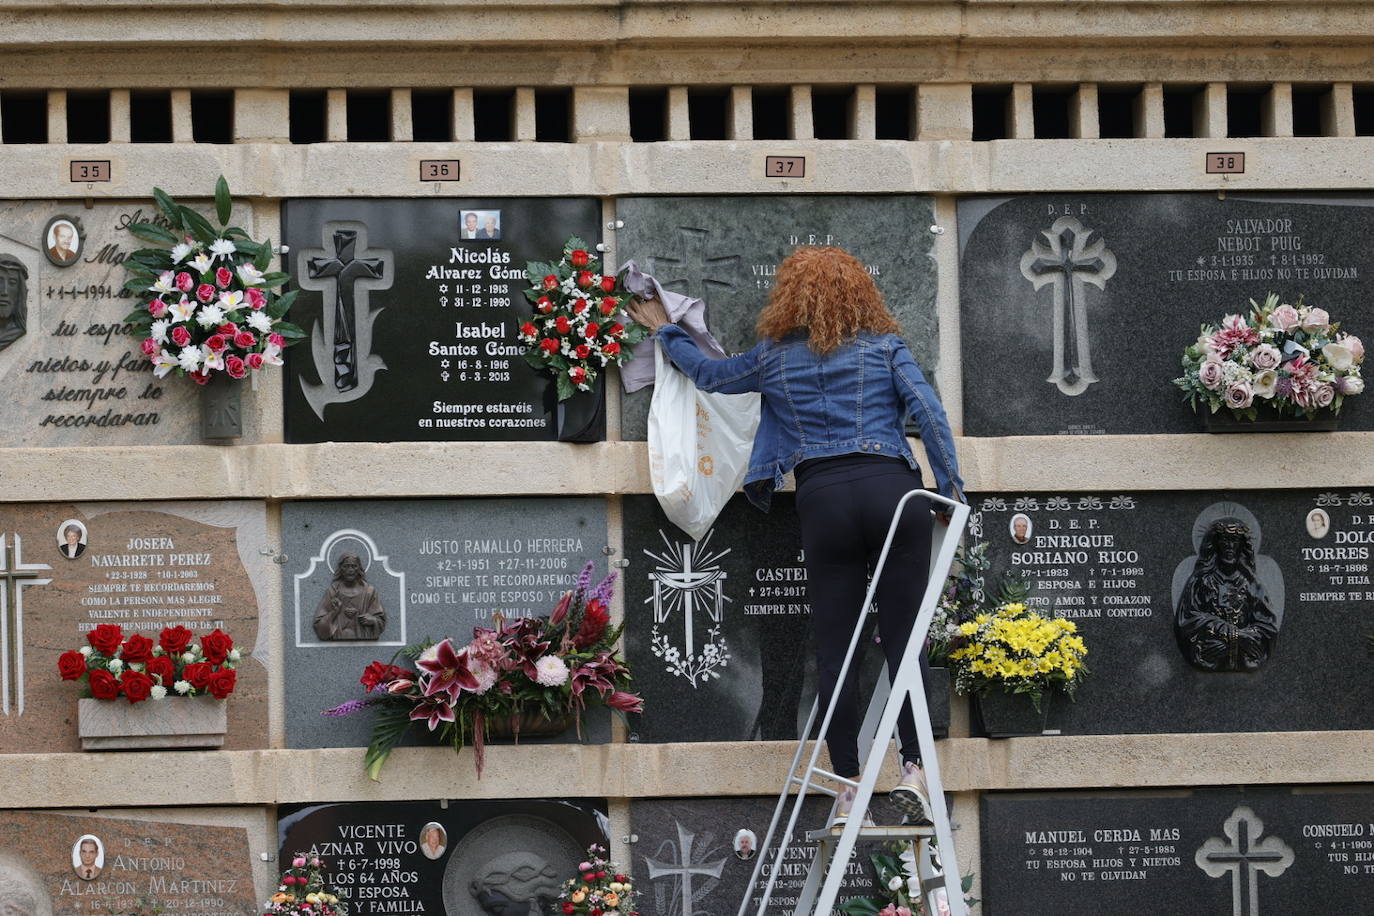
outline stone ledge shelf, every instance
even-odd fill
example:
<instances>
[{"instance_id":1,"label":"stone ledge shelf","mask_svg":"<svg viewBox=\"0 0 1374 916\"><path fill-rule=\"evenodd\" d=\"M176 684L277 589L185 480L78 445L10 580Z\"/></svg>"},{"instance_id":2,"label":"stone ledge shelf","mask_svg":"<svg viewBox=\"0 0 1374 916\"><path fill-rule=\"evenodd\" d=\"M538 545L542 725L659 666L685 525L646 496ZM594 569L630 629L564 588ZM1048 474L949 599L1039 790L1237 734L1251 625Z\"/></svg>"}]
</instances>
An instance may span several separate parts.
<instances>
[{"instance_id":1,"label":"stone ledge shelf","mask_svg":"<svg viewBox=\"0 0 1374 916\"><path fill-rule=\"evenodd\" d=\"M650 494L644 443L608 442L585 445L550 443L335 443L288 445L19 448L3 449L4 470L0 477L0 502L202 499L305 499ZM1374 432L1312 434L961 438L956 441L968 492L1272 489L1306 479L1303 468L1322 467L1321 487L1333 489L1374 486ZM1074 467L1071 481L1059 469Z\"/></svg>"},{"instance_id":2,"label":"stone ledge shelf","mask_svg":"<svg viewBox=\"0 0 1374 916\"><path fill-rule=\"evenodd\" d=\"M26 808L147 806L146 773L158 772L156 802L160 805L267 805L292 802L373 801L448 798L498 798L543 796L631 798L777 794L795 745L790 742L749 743L489 746L484 779L476 779L470 749L457 757L447 748L403 748L394 753L379 782L370 782L362 772L363 749L273 750L213 752L3 755L0 759L0 809ZM955 738L941 743L941 759L948 791L1150 788L1196 785L1285 784L1299 778L1304 784L1374 782L1374 742L1369 731L1051 737L999 740Z\"/></svg>"}]
</instances>

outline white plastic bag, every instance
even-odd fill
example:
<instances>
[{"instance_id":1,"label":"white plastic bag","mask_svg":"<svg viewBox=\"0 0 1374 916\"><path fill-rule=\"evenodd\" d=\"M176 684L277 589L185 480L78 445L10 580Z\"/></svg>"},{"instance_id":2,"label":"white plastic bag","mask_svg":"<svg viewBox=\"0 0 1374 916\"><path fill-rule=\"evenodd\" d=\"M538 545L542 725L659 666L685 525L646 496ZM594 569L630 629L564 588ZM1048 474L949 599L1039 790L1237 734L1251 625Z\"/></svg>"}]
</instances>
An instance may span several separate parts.
<instances>
[{"instance_id":1,"label":"white plastic bag","mask_svg":"<svg viewBox=\"0 0 1374 916\"><path fill-rule=\"evenodd\" d=\"M760 411L759 393L727 394L701 392L686 375L674 367L660 345L655 343L656 377L648 421L648 448L652 487L666 516L696 541L705 535L730 497L744 480Z\"/></svg>"}]
</instances>

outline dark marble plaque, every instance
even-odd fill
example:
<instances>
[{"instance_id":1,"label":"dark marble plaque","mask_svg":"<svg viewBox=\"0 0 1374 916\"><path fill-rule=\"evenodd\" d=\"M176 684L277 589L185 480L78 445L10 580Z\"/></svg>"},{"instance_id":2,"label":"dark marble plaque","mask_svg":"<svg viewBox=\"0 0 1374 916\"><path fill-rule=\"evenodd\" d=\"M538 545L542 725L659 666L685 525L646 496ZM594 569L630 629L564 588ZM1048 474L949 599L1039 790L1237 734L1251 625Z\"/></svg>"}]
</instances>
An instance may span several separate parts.
<instances>
[{"instance_id":1,"label":"dark marble plaque","mask_svg":"<svg viewBox=\"0 0 1374 916\"><path fill-rule=\"evenodd\" d=\"M261 502L49 503L4 506L0 511L0 612L7 616L0 634L0 753L78 751L77 709L80 686L59 680L56 664L61 653L87 644L87 634L100 624L119 624L126 637L137 634L156 640L163 627L183 625L201 638L218 627L231 636L242 655L235 691L227 703L228 725L225 748L241 749L267 746L268 671L260 657L268 642L259 620L272 564L260 551L267 538L265 511ZM68 547L63 536L72 529L75 543Z\"/></svg>"},{"instance_id":2,"label":"dark marble plaque","mask_svg":"<svg viewBox=\"0 0 1374 916\"><path fill-rule=\"evenodd\" d=\"M550 379L535 372L524 362L516 328L532 312L524 296L526 262L556 259L570 235L594 244L599 237L600 204L594 199L439 199L418 200L308 199L283 204L283 233L291 248L290 269L301 293L291 315L312 336L288 352L286 388L287 441L552 440L556 395ZM490 216L496 220L495 238L469 238L463 217L478 214L480 237Z\"/></svg>"},{"instance_id":3,"label":"dark marble plaque","mask_svg":"<svg viewBox=\"0 0 1374 916\"><path fill-rule=\"evenodd\" d=\"M522 799L502 801L432 801L334 804L283 807L279 821L280 855L284 861L297 851L320 854L338 895L350 903L350 916L399 913L474 916L552 912L549 906L592 844L608 845L605 800Z\"/></svg>"},{"instance_id":4,"label":"dark marble plaque","mask_svg":"<svg viewBox=\"0 0 1374 916\"><path fill-rule=\"evenodd\" d=\"M602 500L545 498L516 500L326 501L286 503L282 512L283 545L289 559L282 569L284 607L288 741L291 747L364 746L369 742L370 718L366 712L339 719L321 717L320 711L364 695L358 679L370 661L388 661L403 646L451 637L461 645L471 639L474 626L493 627L496 612L509 618L549 614L563 593L572 588L585 561L597 560L596 582L605 572L606 518ZM314 626L315 615L344 553L355 553L365 566L364 576L386 613L385 625L375 639L321 639ZM606 740L610 720L597 709L582 732L593 740Z\"/></svg>"},{"instance_id":5,"label":"dark marble plaque","mask_svg":"<svg viewBox=\"0 0 1374 916\"><path fill-rule=\"evenodd\" d=\"M728 353L743 352L755 344L754 324L768 297L778 264L799 245L835 245L850 251L865 264L903 328L903 336L931 382L938 358L938 326L935 309L936 273L932 252L933 201L925 196L770 196L766 197L652 197L619 199L616 212L626 225L616 233L617 255L622 262L634 260L671 290L703 299L708 307L708 327ZM646 438L650 388L624 398L622 427L625 439ZM635 358L653 358L651 347Z\"/></svg>"},{"instance_id":6,"label":"dark marble plaque","mask_svg":"<svg viewBox=\"0 0 1374 916\"><path fill-rule=\"evenodd\" d=\"M633 728L639 741L683 741L791 740L798 738L816 692L814 654L798 525L792 493L775 494L770 513L763 514L738 495L729 502L707 536L695 543L665 518L653 496L627 496L624 500L625 545L630 565L625 572L626 656L635 666L635 686L645 696L645 711ZM874 646L867 654L861 684L873 684L882 662Z\"/></svg>"},{"instance_id":7,"label":"dark marble plaque","mask_svg":"<svg viewBox=\"0 0 1374 916\"><path fill-rule=\"evenodd\" d=\"M1365 913L1374 885L1374 793L1367 787L1322 786L1195 789L1153 792L988 793L982 799L982 911L989 916L1041 916L1046 913L1127 916L1260 916L1307 913Z\"/></svg>"},{"instance_id":8,"label":"dark marble plaque","mask_svg":"<svg viewBox=\"0 0 1374 916\"><path fill-rule=\"evenodd\" d=\"M647 914L734 914L749 887L759 848L765 839L777 799L773 797L642 799L631 803L631 819L638 842L634 845L633 874L642 893L640 911ZM813 847L799 839L806 831L823 827L833 801L819 796L806 801L791 848L779 872L769 902L769 912L791 913L805 884ZM877 896L868 854L883 851L881 842L860 843L852 854L839 900ZM750 913L757 909L776 860L776 843L751 894ZM897 824L901 817L882 798L870 809L876 823ZM780 824L785 827L789 808Z\"/></svg>"},{"instance_id":9,"label":"dark marble plaque","mask_svg":"<svg viewBox=\"0 0 1374 916\"><path fill-rule=\"evenodd\" d=\"M974 436L1197 432L1201 424L1171 382L1181 374L1180 357L1203 323L1218 324L1225 314L1245 312L1250 298L1260 301L1271 291L1290 301L1322 306L1347 331L1363 338L1374 332L1374 255L1365 242L1374 230L1374 198L1283 195L1143 194L1041 194L1007 198L969 198L959 203L961 328L964 375L964 429ZM1374 429L1374 409L1356 396L1341 410L1342 429Z\"/></svg>"},{"instance_id":10,"label":"dark marble plaque","mask_svg":"<svg viewBox=\"0 0 1374 916\"><path fill-rule=\"evenodd\" d=\"M247 828L148 819L148 811L130 812L137 818L33 811L9 811L0 821L0 914L10 916L82 916L107 913L160 912L199 916L250 916L259 912Z\"/></svg>"},{"instance_id":11,"label":"dark marble plaque","mask_svg":"<svg viewBox=\"0 0 1374 916\"><path fill-rule=\"evenodd\" d=\"M1288 731L1368 728L1374 683L1358 674L1374 665L1364 649L1374 591L1369 573L1374 527L1374 495L1367 491L1278 491L975 495L970 532L989 543L994 577L1009 569L1024 574L1032 588L1031 605L1076 620L1088 647L1090 673L1073 703L1056 699L1050 723L1077 734ZM1236 559L1228 559L1219 527L1244 526L1250 545L1230 544Z\"/></svg>"}]
</instances>

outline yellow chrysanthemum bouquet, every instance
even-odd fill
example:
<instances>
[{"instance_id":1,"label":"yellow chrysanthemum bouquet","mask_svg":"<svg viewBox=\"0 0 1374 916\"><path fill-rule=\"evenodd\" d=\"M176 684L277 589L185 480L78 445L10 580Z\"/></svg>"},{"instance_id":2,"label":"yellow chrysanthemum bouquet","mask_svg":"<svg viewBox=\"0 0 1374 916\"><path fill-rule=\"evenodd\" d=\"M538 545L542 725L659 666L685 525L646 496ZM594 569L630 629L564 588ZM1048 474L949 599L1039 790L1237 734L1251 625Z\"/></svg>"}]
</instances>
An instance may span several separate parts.
<instances>
[{"instance_id":1,"label":"yellow chrysanthemum bouquet","mask_svg":"<svg viewBox=\"0 0 1374 916\"><path fill-rule=\"evenodd\" d=\"M958 646L948 654L959 692L967 694L984 694L995 691L1028 694L1038 711L1045 691L1056 687L1071 695L1088 671L1083 660L1088 652L1074 622L1061 618L1047 618L1018 602L1001 604L995 612L978 614L974 619L961 625Z\"/></svg>"}]
</instances>

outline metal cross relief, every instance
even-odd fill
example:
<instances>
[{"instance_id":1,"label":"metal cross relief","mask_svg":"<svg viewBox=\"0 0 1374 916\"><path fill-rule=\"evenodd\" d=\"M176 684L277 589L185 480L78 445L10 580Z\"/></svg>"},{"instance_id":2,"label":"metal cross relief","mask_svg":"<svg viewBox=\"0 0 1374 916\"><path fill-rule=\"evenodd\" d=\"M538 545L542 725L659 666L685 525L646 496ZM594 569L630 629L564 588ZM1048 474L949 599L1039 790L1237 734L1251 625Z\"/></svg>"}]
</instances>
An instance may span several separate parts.
<instances>
[{"instance_id":1,"label":"metal cross relief","mask_svg":"<svg viewBox=\"0 0 1374 916\"><path fill-rule=\"evenodd\" d=\"M308 402L322 420L325 405L357 400L369 391L376 371L386 367L380 356L372 352L372 324L377 314L369 307L369 291L387 289L393 284L392 252L370 249L364 257L362 251L367 248L366 228L360 223L351 223L359 228L326 227L326 244L334 250L316 249L303 252L304 270L299 272L301 288L320 291L326 297L320 320L313 330L310 346L321 384L315 385L300 378Z\"/></svg>"},{"instance_id":2,"label":"metal cross relief","mask_svg":"<svg viewBox=\"0 0 1374 916\"><path fill-rule=\"evenodd\" d=\"M662 589L676 590L682 607L685 636L684 652L689 657L694 656L694 613L697 602L697 592L706 589L714 589L714 601L708 591L701 605L714 622L721 622L723 594L720 583L727 577L727 573L718 567L701 570L693 569L693 549L696 545L690 542L682 545L680 568L670 571L659 570L648 574L653 583L653 600L655 623L663 623L671 613L673 601L663 599Z\"/></svg>"},{"instance_id":3,"label":"metal cross relief","mask_svg":"<svg viewBox=\"0 0 1374 916\"><path fill-rule=\"evenodd\" d=\"M1064 217L1055 221L1048 230L1043 230L1020 259L1020 271L1036 290L1052 284L1054 298L1053 329L1054 367L1046 381L1053 383L1066 395L1075 396L1085 391L1090 384L1098 381L1092 366L1086 303L1085 284L1105 289L1106 281L1114 275L1117 264L1115 256L1101 237L1072 217Z\"/></svg>"},{"instance_id":4,"label":"metal cross relief","mask_svg":"<svg viewBox=\"0 0 1374 916\"><path fill-rule=\"evenodd\" d=\"M696 864L691 863L691 848L696 835L689 831L679 822L675 821L678 837L678 863L663 862L646 857L650 879L675 876L680 876L681 899L682 905L681 916L694 916L693 901L692 876L698 875L719 879L726 861L724 857L714 862L704 862Z\"/></svg>"},{"instance_id":5,"label":"metal cross relief","mask_svg":"<svg viewBox=\"0 0 1374 916\"><path fill-rule=\"evenodd\" d=\"M49 565L23 562L21 536L16 533L12 535L0 534L0 708L5 716L24 713L23 602L24 588L51 584L52 578L43 576L41 572L52 570Z\"/></svg>"},{"instance_id":6,"label":"metal cross relief","mask_svg":"<svg viewBox=\"0 0 1374 916\"><path fill-rule=\"evenodd\" d=\"M733 279L739 267L741 259L740 255L720 255L712 257L707 254L709 230L689 227L679 227L681 243L681 259L658 256L649 259L649 268L665 288L681 287L688 296L709 302L708 289L713 286L724 292L738 288Z\"/></svg>"},{"instance_id":7,"label":"metal cross relief","mask_svg":"<svg viewBox=\"0 0 1374 916\"><path fill-rule=\"evenodd\" d=\"M1263 823L1250 808L1241 805L1224 821L1223 830L1228 840L1213 837L1204 842L1195 855L1195 864L1213 879L1231 874L1233 895L1233 916L1259 916L1258 887L1258 874L1262 872L1271 877L1278 877L1294 862L1294 851L1277 836L1263 837Z\"/></svg>"}]
</instances>

